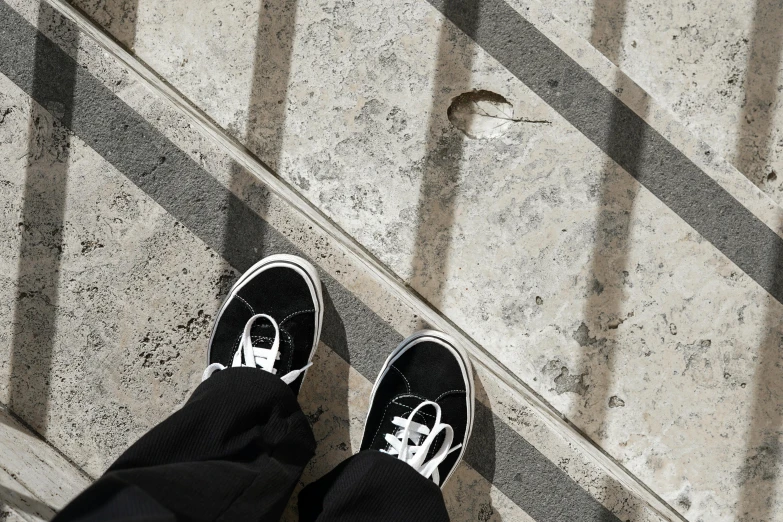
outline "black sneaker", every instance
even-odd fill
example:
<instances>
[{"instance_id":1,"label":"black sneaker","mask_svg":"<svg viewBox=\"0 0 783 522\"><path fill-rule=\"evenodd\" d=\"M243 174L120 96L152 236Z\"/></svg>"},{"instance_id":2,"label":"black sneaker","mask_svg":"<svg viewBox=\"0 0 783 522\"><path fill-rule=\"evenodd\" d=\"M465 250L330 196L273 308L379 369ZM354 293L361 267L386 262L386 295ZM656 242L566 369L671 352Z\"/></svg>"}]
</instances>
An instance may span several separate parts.
<instances>
[{"instance_id":1,"label":"black sneaker","mask_svg":"<svg viewBox=\"0 0 783 522\"><path fill-rule=\"evenodd\" d=\"M361 450L379 450L405 461L426 478L430 478L441 487L450 477L463 457L472 428L474 408L474 390L471 364L450 336L440 332L425 330L416 333L404 340L387 359L374 385L362 442Z\"/></svg>"},{"instance_id":2,"label":"black sneaker","mask_svg":"<svg viewBox=\"0 0 783 522\"><path fill-rule=\"evenodd\" d=\"M290 255L274 255L262 259L241 276L233 286L218 313L211 335L207 354L208 366L202 377L203 381L216 371L238 366L255 367L280 376L297 394L318 344L322 326L324 305L321 285L315 268L302 258Z\"/></svg>"}]
</instances>

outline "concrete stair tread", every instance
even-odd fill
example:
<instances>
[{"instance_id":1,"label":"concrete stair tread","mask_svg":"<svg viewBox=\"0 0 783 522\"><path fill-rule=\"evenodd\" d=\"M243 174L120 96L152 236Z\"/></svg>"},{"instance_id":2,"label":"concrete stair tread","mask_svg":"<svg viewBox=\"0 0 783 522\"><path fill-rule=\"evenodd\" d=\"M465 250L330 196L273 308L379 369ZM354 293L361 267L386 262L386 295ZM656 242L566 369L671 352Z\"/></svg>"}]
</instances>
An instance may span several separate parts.
<instances>
[{"instance_id":1,"label":"concrete stair tread","mask_svg":"<svg viewBox=\"0 0 783 522\"><path fill-rule=\"evenodd\" d=\"M613 148L546 93L514 76L478 28L473 41L437 11L456 17L441 2L385 3L326 7L308 2L260 13L254 2L198 14L177 2L139 7L132 31L93 2L77 3L137 55L106 54L88 38L79 40L79 62L119 97L297 248L320 260L321 268L399 333L427 323L457 331L471 345L490 382L506 390L507 399L485 401L507 426L513 424L514 410L499 414L497 403L516 402L539 418L534 431L515 430L621 519L654 520L659 516L729 520L739 497L753 489L734 480L769 435L745 434L742 426L767 414L751 394L775 373L754 384L756 359L768 360L783 309L758 282L767 266L747 268L727 243L704 241L707 230L691 228L671 201L689 201L695 194L663 194L650 185L642 164L636 180L609 158ZM120 264L128 276L105 287L106 296L132 288L118 312L128 316L143 301L179 307L168 316L125 326L119 334L107 326L94 330L97 351L129 339L154 361L161 355L161 368L126 361L164 392L152 406L141 401L124 418L105 452L88 454L62 431L50 439L87 470L99 471L131 440L188 394L201 361L196 348L218 294L191 295L194 281L229 279L245 260L226 254L236 247L155 202L81 143L70 153L93 188L91 198L67 206L81 235L97 235L93 225L72 216L120 212L99 203L123 192L138 208L133 215L112 216L125 221L122 240L105 241L95 260L72 259L74 303L90 304L74 295L92 287L85 276L106 285L106 263L129 250L141 254ZM759 231L765 225L780 234L781 208L539 3L509 4L533 27L638 116L643 129L653 129L703 176L700 180L724 190ZM447 121L446 109L454 96L478 88L499 92L514 104L515 116L552 124L513 124L503 136L469 141ZM513 478L492 488L467 472L459 487L492 501L449 507L467 518L483 511L483 504L505 506L504 518L519 517L524 495L513 490ZM141 382L127 385L132 373L88 358L97 386L112 391L98 418L134 397L153 398ZM350 362L360 383L372 377L373 359L357 341L331 349ZM347 450L336 441L312 466L316 476ZM145 283L137 272L151 265L167 274ZM38 14L28 2L9 2L32 22ZM176 324L194 325L193 338L173 336ZM144 76L139 58L160 78L129 75L121 63ZM559 433L554 449L545 449L541 433ZM532 504L521 511L539 521L546 518ZM241 146L271 167L281 180L259 165ZM62 39L57 24L39 29ZM260 245L263 251L281 244L276 238ZM561 462L571 457L584 463L575 468ZM205 242L211 254L193 257ZM346 435L323 427L335 441ZM345 402L346 391L336 391L334 401ZM580 476L581 465L599 477ZM198 269L180 277L195 259ZM310 233L308 219L323 227ZM404 289L407 283L427 301ZM622 121L610 132L625 132ZM558 419L552 407L574 424ZM176 243L179 256L167 252Z\"/></svg>"}]
</instances>

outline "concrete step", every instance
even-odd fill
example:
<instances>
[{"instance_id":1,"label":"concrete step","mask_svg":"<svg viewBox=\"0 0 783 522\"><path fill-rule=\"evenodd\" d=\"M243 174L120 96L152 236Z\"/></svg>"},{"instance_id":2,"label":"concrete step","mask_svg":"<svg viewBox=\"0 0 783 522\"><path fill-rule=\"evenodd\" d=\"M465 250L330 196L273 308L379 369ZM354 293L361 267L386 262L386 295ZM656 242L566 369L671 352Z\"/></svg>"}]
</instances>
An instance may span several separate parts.
<instances>
[{"instance_id":1,"label":"concrete step","mask_svg":"<svg viewBox=\"0 0 783 522\"><path fill-rule=\"evenodd\" d=\"M367 387L391 341L425 322L457 333L471 345L486 389L491 446L468 460L470 475L451 491L450 507L456 519L600 519L606 508L621 519L772 520L777 516L780 427L780 283L780 208L670 111L547 9L534 2L416 2L232 4L74 2L134 54L127 54L74 14L84 38L56 12L40 15L37 3L19 0L8 3L76 58L82 69L129 108L133 139L117 140L98 127L114 97L101 106L74 77L72 116L62 99L49 104L45 87L37 90L34 54L7 79L1 92L15 95L6 154L21 169L7 185L9 222L26 223L6 243L9 274L45 249L34 230L58 230L57 222L35 220L42 208L60 217L62 254L7 282L12 353L28 365L31 321L52 331L40 362L24 375L15 363L7 399L15 411L88 472L97 474L132 440L183 400L196 383L206 324L220 300L220 291L193 286L212 280L217 288L263 253L296 249L314 258L335 283L335 309L343 320L326 342L349 377L354 370ZM311 478L345 455L345 417L354 440L360 429L361 385L352 382L348 390L310 394L324 437L324 454L314 461ZM487 137L471 140L452 125L446 113L454 97L478 88L503 95L515 112ZM68 181L61 191L18 181L59 164ZM98 436L100 451L68 435L65 419ZM28 140L18 138L30 118L30 94L45 107ZM75 130L67 147L34 148L58 137L58 120ZM531 462L540 455L558 481L544 487ZM52 296L40 287L39 273L48 273L58 289ZM334 412L333 425L321 419L317 409ZM91 386L73 391L75 374ZM316 397L336 396L330 411ZM83 366L70 366L77 345ZM157 313L137 317L152 301ZM192 207L194 198L213 212ZM23 397L27 389L52 388ZM61 1L50 4L72 14ZM134 342L139 353L123 353Z\"/></svg>"},{"instance_id":2,"label":"concrete step","mask_svg":"<svg viewBox=\"0 0 783 522\"><path fill-rule=\"evenodd\" d=\"M702 139L780 204L783 191L783 180L777 175L782 169L780 130L783 122L779 96L781 51L783 47L783 8L773 0L743 0L702 3L665 0L651 4L644 2L559 0L550 4L553 13L580 37L586 39L670 111L695 135Z\"/></svg>"},{"instance_id":3,"label":"concrete step","mask_svg":"<svg viewBox=\"0 0 783 522\"><path fill-rule=\"evenodd\" d=\"M313 421L320 448L302 480L311 481L357 448L370 385L390 348L423 321L472 341L407 288L354 241L266 170L254 157L145 70L135 58L117 51L79 18L67 19L49 3L0 2L4 54L0 53L0 94L3 170L3 221L10 224L2 244L4 313L0 398L20 417L91 478L97 477L130 443L180 405L198 383L210 321L234 277L255 260L273 251L303 254L318 264L332 304L316 365L302 395L302 405ZM454 520L666 519L667 506L566 422L476 344L471 345L480 389L479 420L467 460L445 492ZM54 511L61 505L47 501L35 481L28 481L29 493ZM295 517L295 503L286 516Z\"/></svg>"},{"instance_id":4,"label":"concrete step","mask_svg":"<svg viewBox=\"0 0 783 522\"><path fill-rule=\"evenodd\" d=\"M35 521L50 520L56 511L65 506L69 500L90 483L90 478L48 443L33 432L11 413L6 406L0 406L0 453L3 457L0 466L0 519L12 521Z\"/></svg>"},{"instance_id":5,"label":"concrete step","mask_svg":"<svg viewBox=\"0 0 783 522\"><path fill-rule=\"evenodd\" d=\"M89 2L76 2L177 89L257 155L522 380L690 520L770 519L778 486L763 469L776 469L780 426L776 341L779 335L780 292L776 274L781 212L722 157L727 147L713 147L693 133L692 118L680 118L612 64L611 37L599 52L577 30L587 25L561 23L557 11L577 19L584 10L566 2L547 7L535 2L441 2L334 4L299 2L282 6L249 2L197 12L176 2L115 12ZM469 141L447 121L447 109L453 97L476 88L497 92L512 102L517 118L553 124L511 124L504 136ZM650 8L628 5L626 18L635 28L651 18ZM719 135L728 126L725 120L707 117L698 124ZM597 22L622 27L623 18L598 15ZM693 114L709 115L710 95ZM650 23L647 34L651 36L662 26Z\"/></svg>"}]
</instances>

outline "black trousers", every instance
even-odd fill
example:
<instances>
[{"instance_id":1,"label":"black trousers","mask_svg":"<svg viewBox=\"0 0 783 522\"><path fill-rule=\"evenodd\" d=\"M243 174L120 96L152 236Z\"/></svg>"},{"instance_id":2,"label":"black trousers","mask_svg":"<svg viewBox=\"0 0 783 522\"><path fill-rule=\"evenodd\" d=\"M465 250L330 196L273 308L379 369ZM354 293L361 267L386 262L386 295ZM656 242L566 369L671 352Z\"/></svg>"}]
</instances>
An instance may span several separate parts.
<instances>
[{"instance_id":1,"label":"black trousers","mask_svg":"<svg viewBox=\"0 0 783 522\"><path fill-rule=\"evenodd\" d=\"M275 376L255 369L231 368L214 374L197 388L184 406L138 440L93 484L61 511L54 520L58 522L117 521L278 521L305 466L315 452L315 441L309 424L290 388ZM301 521L447 521L448 517L440 488L399 460L378 451L365 451L352 456L320 479L304 488L299 495L299 512Z\"/></svg>"}]
</instances>

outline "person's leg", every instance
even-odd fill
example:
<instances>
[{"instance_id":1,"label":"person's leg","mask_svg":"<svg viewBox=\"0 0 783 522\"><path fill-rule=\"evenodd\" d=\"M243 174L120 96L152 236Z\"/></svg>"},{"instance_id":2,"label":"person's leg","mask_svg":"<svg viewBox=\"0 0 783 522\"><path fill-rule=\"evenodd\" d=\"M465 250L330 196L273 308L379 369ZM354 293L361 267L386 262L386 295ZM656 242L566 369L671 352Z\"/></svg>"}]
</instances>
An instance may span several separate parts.
<instances>
[{"instance_id":1,"label":"person's leg","mask_svg":"<svg viewBox=\"0 0 783 522\"><path fill-rule=\"evenodd\" d=\"M440 488L451 476L462 458L472 429L474 394L471 364L468 358L450 337L439 332L423 331L415 334L402 342L387 359L374 386L360 453L348 459L322 478L304 488L299 496L300 521L338 521L348 522L371 521L448 521L448 516Z\"/></svg>"},{"instance_id":2,"label":"person's leg","mask_svg":"<svg viewBox=\"0 0 783 522\"><path fill-rule=\"evenodd\" d=\"M319 340L323 314L323 300L316 270L306 261L290 256L273 256L260 261L238 279L218 313L208 348L208 364L202 382L185 405L128 449L100 479L56 516L56 522L105 520L122 521L192 520L261 521L278 520L306 463L314 453L315 443L308 421L297 404L296 396Z\"/></svg>"},{"instance_id":3,"label":"person's leg","mask_svg":"<svg viewBox=\"0 0 783 522\"><path fill-rule=\"evenodd\" d=\"M55 521L158 520L278 520L304 467L314 453L315 443L311 429L290 388L274 375L249 368L232 368L217 373L201 384L183 407L142 437L121 456L100 479L73 501L56 517Z\"/></svg>"},{"instance_id":4,"label":"person's leg","mask_svg":"<svg viewBox=\"0 0 783 522\"><path fill-rule=\"evenodd\" d=\"M318 521L323 522L333 521L350 522L368 521L386 522L424 521L433 522L447 522L449 518L440 488L435 483L419 474L403 461L378 451L367 450L350 457L320 479L306 486L299 494L298 501L300 522Z\"/></svg>"}]
</instances>

